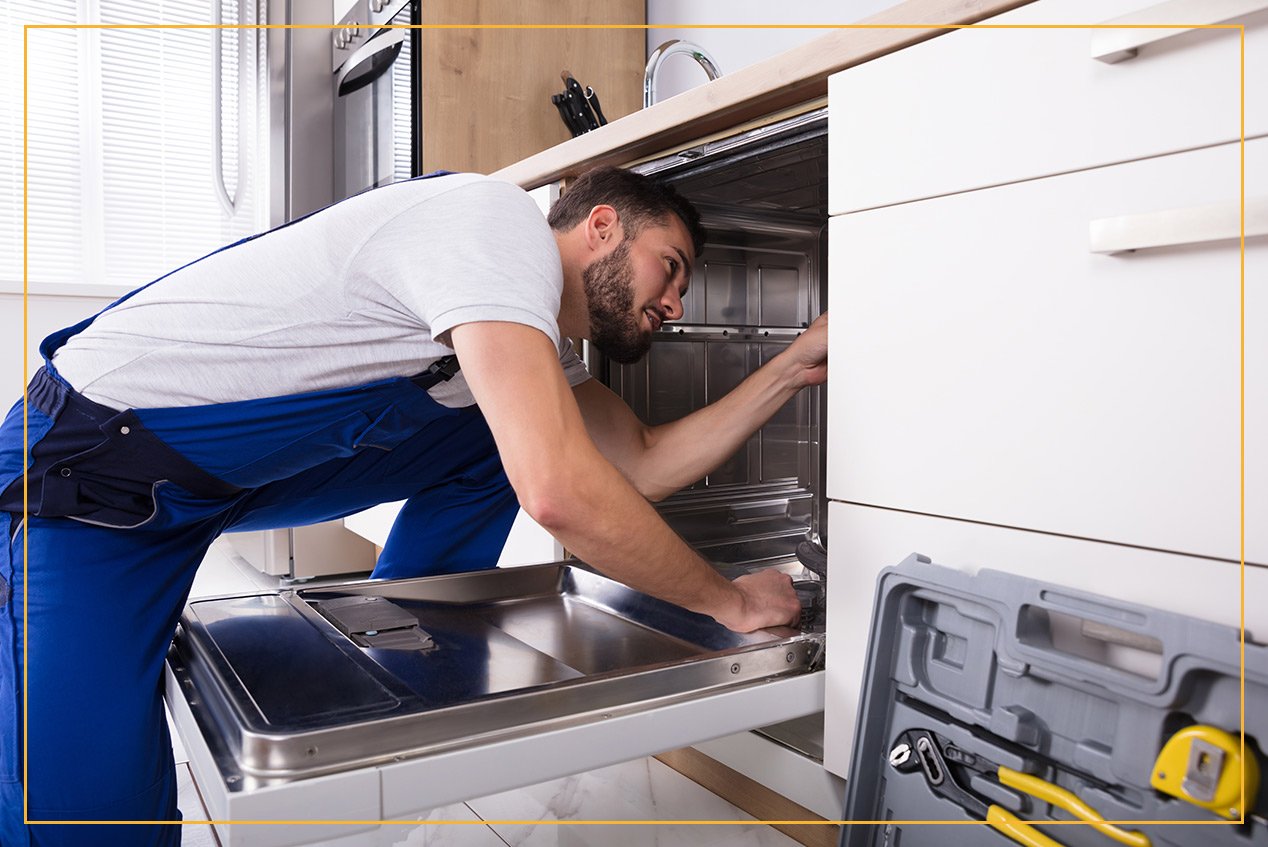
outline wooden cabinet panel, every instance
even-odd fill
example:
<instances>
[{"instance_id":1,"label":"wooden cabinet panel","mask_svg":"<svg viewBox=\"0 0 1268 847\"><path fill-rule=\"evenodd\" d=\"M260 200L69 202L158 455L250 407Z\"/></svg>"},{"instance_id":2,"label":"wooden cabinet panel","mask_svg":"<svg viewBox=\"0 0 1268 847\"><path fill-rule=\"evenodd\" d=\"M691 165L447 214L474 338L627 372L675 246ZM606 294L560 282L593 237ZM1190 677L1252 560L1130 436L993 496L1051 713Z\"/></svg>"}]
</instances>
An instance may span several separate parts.
<instances>
[{"instance_id":1,"label":"wooden cabinet panel","mask_svg":"<svg viewBox=\"0 0 1268 847\"><path fill-rule=\"evenodd\" d=\"M422 38L423 170L441 169L490 173L566 140L571 137L549 97L563 90L560 72L567 68L582 85L594 87L609 122L640 108L646 54L644 29L497 29L425 29ZM584 0L481 0L475 3L456 0L424 0L423 24L645 24L645 3L625 0L595 3Z\"/></svg>"},{"instance_id":2,"label":"wooden cabinet panel","mask_svg":"<svg viewBox=\"0 0 1268 847\"><path fill-rule=\"evenodd\" d=\"M1093 58L1094 39L1112 31L1083 28L963 29L839 73L830 78L830 214L836 214L1233 141L1241 134L1241 43L1239 30L1206 29L1184 32L1140 49L1136 57L1111 65ZM989 20L991 25L1101 24L1159 3L1155 0L1043 0ZM1237 21L1245 24L1245 137L1268 134L1268 2L1262 10ZM1166 8L1143 18L1158 23L1199 23L1166 19Z\"/></svg>"},{"instance_id":3,"label":"wooden cabinet panel","mask_svg":"<svg viewBox=\"0 0 1268 847\"><path fill-rule=\"evenodd\" d=\"M1109 255L1090 252L1091 221L1218 203L1229 204L1235 228L1240 172L1240 145L1228 145L832 218L830 223L831 379L828 389L828 497L837 499L1238 561L1241 553L1241 265L1237 239ZM1268 237L1245 242L1246 560L1268 565L1268 295ZM1247 197L1266 184L1267 139L1246 144Z\"/></svg>"}]
</instances>

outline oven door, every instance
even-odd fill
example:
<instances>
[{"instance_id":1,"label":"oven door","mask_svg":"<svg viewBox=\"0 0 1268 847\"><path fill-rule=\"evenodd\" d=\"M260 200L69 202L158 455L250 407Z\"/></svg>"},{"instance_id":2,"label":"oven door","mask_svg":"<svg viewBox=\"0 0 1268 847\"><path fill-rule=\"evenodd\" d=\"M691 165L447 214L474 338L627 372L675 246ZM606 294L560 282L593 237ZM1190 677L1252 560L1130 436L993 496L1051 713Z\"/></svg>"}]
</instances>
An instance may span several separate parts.
<instances>
[{"instance_id":1,"label":"oven door","mask_svg":"<svg viewBox=\"0 0 1268 847\"><path fill-rule=\"evenodd\" d=\"M416 118L412 58L416 51L417 30L379 28L386 23L398 27L415 21L417 5L406 0L360 0L338 23L331 36L331 63L334 94L334 198L341 199L368 189L417 175L412 160L413 137Z\"/></svg>"}]
</instances>

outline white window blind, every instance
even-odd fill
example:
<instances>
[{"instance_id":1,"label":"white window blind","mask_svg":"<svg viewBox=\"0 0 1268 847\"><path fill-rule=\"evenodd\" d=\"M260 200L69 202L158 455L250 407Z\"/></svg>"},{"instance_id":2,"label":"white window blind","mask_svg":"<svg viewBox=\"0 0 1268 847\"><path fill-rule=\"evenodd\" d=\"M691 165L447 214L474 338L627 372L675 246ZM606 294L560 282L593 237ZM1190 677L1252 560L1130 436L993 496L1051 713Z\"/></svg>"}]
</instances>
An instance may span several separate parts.
<instances>
[{"instance_id":1,"label":"white window blind","mask_svg":"<svg viewBox=\"0 0 1268 847\"><path fill-rule=\"evenodd\" d=\"M407 37L396 60L391 67L390 76L392 89L392 125L393 181L397 182L411 179L411 157L414 140L413 135L411 101L411 39ZM408 14L397 15L394 23L409 23Z\"/></svg>"},{"instance_id":2,"label":"white window blind","mask_svg":"<svg viewBox=\"0 0 1268 847\"><path fill-rule=\"evenodd\" d=\"M255 30L223 29L220 49L221 95L217 104L213 86L216 55L212 30L172 29L29 30L27 42L28 118L28 278L33 285L82 284L135 287L236 239L263 228L264 188L258 151L264 136L258 119L263 40ZM223 24L256 22L256 0L10 0L3 4L5 91L21 92L23 23L139 23L206 24L213 20L213 3L220 2ZM10 288L22 279L22 98L6 97L0 107L5 132L0 138L0 229L0 280ZM216 108L221 113L221 159L226 193L237 200L232 215L223 208L213 185Z\"/></svg>"},{"instance_id":3,"label":"white window blind","mask_svg":"<svg viewBox=\"0 0 1268 847\"><path fill-rule=\"evenodd\" d=\"M29 34L33 45L28 66L32 78L28 90L31 107L27 132L31 158L45 163L28 174L28 190L31 197L41 199L29 208L29 237L32 248L31 274L59 280L74 279L81 275L82 255L78 238L82 180L79 150L81 59L76 38L60 30L46 30ZM0 89L6 93L0 100L0 215L0 274L7 281L22 279L23 157L23 23L75 23L75 4L11 0L0 6L0 60L3 74ZM36 104L56 103L56 108Z\"/></svg>"}]
</instances>

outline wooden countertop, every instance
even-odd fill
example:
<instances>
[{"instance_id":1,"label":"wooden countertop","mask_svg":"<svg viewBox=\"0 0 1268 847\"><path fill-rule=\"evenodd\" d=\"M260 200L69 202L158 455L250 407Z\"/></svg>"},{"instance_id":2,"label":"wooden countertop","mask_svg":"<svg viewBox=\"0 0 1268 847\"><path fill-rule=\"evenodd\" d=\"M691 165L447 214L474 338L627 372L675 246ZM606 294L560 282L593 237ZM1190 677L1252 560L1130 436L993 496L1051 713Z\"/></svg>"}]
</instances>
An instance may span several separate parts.
<instances>
[{"instance_id":1,"label":"wooden countertop","mask_svg":"<svg viewBox=\"0 0 1268 847\"><path fill-rule=\"evenodd\" d=\"M492 175L529 189L578 173L590 167L607 164L620 165L686 145L701 138L821 98L827 95L828 75L935 36L947 30L921 28L921 25L972 23L1032 2L1028 0L908 0L857 23L860 28L838 28L808 43L695 88L501 169Z\"/></svg>"}]
</instances>

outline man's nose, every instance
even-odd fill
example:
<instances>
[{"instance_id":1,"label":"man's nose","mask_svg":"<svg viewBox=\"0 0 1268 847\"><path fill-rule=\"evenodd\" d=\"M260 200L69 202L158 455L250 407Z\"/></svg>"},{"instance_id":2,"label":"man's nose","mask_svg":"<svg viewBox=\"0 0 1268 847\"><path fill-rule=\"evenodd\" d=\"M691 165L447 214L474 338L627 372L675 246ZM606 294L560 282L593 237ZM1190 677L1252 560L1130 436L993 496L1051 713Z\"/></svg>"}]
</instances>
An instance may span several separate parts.
<instances>
[{"instance_id":1,"label":"man's nose","mask_svg":"<svg viewBox=\"0 0 1268 847\"><path fill-rule=\"evenodd\" d=\"M684 313L684 309L682 300L676 288L672 285L667 288L666 294L661 299L661 306L665 311L667 320L672 321L680 319Z\"/></svg>"}]
</instances>

